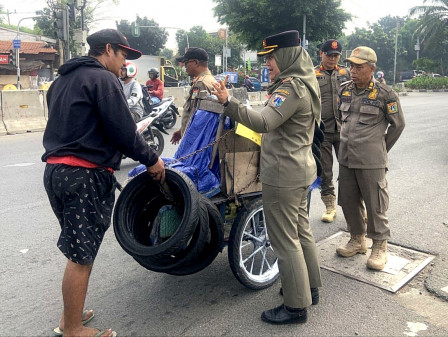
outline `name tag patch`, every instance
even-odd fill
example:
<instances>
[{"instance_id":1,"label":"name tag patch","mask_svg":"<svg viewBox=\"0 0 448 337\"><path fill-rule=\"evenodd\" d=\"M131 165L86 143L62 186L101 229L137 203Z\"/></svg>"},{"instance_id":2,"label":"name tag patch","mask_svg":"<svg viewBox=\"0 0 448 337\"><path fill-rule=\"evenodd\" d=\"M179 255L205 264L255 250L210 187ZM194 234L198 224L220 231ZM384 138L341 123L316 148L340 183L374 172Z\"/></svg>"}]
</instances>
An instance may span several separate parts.
<instances>
[{"instance_id":1,"label":"name tag patch","mask_svg":"<svg viewBox=\"0 0 448 337\"><path fill-rule=\"evenodd\" d=\"M371 99L363 98L361 103L364 105L368 105L378 107L380 107L380 101Z\"/></svg>"},{"instance_id":2,"label":"name tag patch","mask_svg":"<svg viewBox=\"0 0 448 337\"><path fill-rule=\"evenodd\" d=\"M398 105L396 101L391 102L387 103L387 108L388 114L393 114L398 112Z\"/></svg>"}]
</instances>

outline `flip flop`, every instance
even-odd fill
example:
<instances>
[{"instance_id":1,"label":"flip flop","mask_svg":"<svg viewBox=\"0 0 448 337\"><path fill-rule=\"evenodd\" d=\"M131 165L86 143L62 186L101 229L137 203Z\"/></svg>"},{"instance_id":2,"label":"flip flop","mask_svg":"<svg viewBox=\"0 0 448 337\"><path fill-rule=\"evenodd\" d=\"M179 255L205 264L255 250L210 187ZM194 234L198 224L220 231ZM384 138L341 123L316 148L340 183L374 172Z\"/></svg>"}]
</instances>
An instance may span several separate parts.
<instances>
[{"instance_id":1,"label":"flip flop","mask_svg":"<svg viewBox=\"0 0 448 337\"><path fill-rule=\"evenodd\" d=\"M106 332L104 331L106 330L101 330L96 334L95 333L94 337L99 337ZM117 336L117 333L114 331L112 331L112 336L115 337Z\"/></svg>"},{"instance_id":2,"label":"flip flop","mask_svg":"<svg viewBox=\"0 0 448 337\"><path fill-rule=\"evenodd\" d=\"M63 336L63 330L60 329L59 326L53 329L53 336L57 337L62 336ZM92 316L87 319L82 321L82 324L85 325L91 321L95 316L94 311L92 315ZM89 310L84 310L82 316L83 317Z\"/></svg>"}]
</instances>

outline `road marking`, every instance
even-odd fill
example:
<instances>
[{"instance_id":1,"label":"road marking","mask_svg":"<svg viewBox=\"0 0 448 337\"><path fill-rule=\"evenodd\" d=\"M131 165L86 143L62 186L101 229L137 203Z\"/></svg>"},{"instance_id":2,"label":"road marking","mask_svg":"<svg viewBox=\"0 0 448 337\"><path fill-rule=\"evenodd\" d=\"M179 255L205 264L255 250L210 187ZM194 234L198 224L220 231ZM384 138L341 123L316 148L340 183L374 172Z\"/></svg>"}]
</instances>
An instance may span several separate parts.
<instances>
[{"instance_id":1,"label":"road marking","mask_svg":"<svg viewBox=\"0 0 448 337\"><path fill-rule=\"evenodd\" d=\"M5 167L20 167L31 166L35 164L36 163L21 163L17 164L14 164L2 166Z\"/></svg>"},{"instance_id":2,"label":"road marking","mask_svg":"<svg viewBox=\"0 0 448 337\"><path fill-rule=\"evenodd\" d=\"M448 286L445 287L440 289L446 293L448 293Z\"/></svg>"},{"instance_id":3,"label":"road marking","mask_svg":"<svg viewBox=\"0 0 448 337\"><path fill-rule=\"evenodd\" d=\"M26 254L29 250L30 249L23 249L19 251L23 254Z\"/></svg>"}]
</instances>

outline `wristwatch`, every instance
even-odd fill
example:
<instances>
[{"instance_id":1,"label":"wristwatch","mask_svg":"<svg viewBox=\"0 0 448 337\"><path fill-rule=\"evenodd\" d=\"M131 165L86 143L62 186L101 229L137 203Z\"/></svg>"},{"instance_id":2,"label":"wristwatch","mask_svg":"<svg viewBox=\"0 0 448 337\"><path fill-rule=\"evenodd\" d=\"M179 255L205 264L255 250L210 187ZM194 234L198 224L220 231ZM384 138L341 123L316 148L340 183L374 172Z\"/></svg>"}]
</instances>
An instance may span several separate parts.
<instances>
[{"instance_id":1,"label":"wristwatch","mask_svg":"<svg viewBox=\"0 0 448 337\"><path fill-rule=\"evenodd\" d=\"M225 107L227 107L231 99L231 98L230 94L227 98L226 102L222 105Z\"/></svg>"}]
</instances>

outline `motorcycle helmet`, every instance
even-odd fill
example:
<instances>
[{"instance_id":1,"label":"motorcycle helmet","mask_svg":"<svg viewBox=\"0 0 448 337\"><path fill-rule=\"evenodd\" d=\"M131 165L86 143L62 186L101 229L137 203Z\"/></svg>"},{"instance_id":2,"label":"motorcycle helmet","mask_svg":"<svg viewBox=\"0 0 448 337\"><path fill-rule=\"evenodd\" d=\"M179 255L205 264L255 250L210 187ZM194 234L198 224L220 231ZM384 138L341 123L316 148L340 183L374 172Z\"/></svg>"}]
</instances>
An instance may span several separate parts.
<instances>
[{"instance_id":1,"label":"motorcycle helmet","mask_svg":"<svg viewBox=\"0 0 448 337\"><path fill-rule=\"evenodd\" d=\"M157 69L155 68L150 68L148 72L148 75L154 74L154 78L158 78L159 73Z\"/></svg>"},{"instance_id":2,"label":"motorcycle helmet","mask_svg":"<svg viewBox=\"0 0 448 337\"><path fill-rule=\"evenodd\" d=\"M126 63L127 77L132 78L134 78L136 76L137 72L137 67L134 63L127 61Z\"/></svg>"},{"instance_id":3,"label":"motorcycle helmet","mask_svg":"<svg viewBox=\"0 0 448 337\"><path fill-rule=\"evenodd\" d=\"M384 78L384 72L380 71L378 71L377 74L377 78L379 79Z\"/></svg>"}]
</instances>

